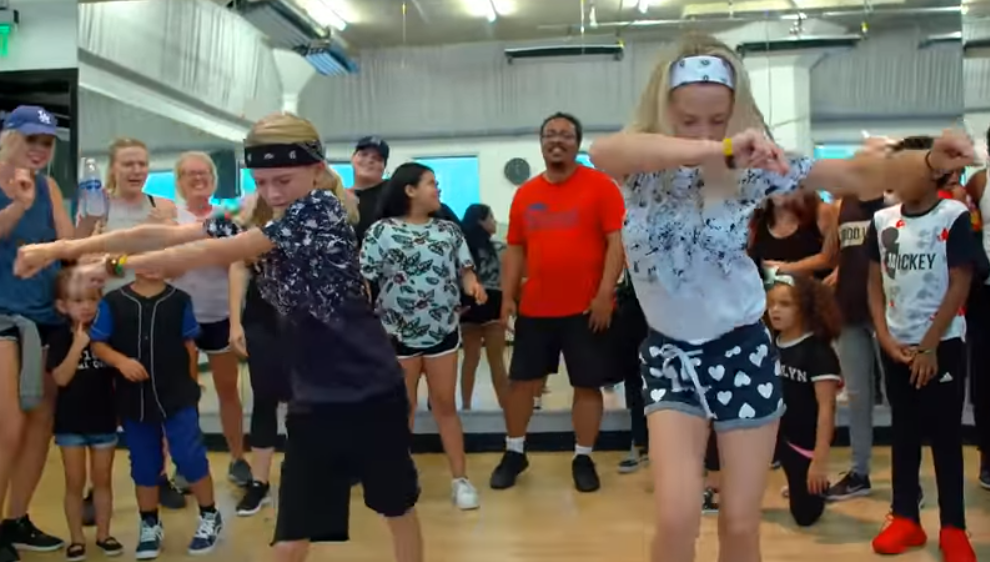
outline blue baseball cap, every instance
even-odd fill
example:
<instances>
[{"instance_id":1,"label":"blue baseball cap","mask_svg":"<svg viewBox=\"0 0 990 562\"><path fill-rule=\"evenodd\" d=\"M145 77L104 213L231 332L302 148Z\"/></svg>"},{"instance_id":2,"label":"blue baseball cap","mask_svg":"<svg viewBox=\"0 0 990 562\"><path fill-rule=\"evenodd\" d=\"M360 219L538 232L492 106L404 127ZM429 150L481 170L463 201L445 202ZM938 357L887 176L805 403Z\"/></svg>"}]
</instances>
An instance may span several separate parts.
<instances>
[{"instance_id":1,"label":"blue baseball cap","mask_svg":"<svg viewBox=\"0 0 990 562\"><path fill-rule=\"evenodd\" d=\"M34 135L42 135L57 136L57 118L41 106L19 106L7 115L3 124L3 129L17 131L27 136Z\"/></svg>"}]
</instances>

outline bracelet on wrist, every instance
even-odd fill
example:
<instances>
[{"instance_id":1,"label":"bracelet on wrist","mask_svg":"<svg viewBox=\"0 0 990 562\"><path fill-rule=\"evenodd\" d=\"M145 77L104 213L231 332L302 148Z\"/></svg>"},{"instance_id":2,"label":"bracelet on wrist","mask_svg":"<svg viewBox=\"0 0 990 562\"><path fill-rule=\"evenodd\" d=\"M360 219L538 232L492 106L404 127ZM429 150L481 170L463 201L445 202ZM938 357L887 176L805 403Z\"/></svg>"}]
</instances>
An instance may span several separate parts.
<instances>
[{"instance_id":1,"label":"bracelet on wrist","mask_svg":"<svg viewBox=\"0 0 990 562\"><path fill-rule=\"evenodd\" d=\"M108 257L106 263L106 271L109 276L118 278L123 277L125 272L124 267L127 261L128 256L123 255L118 257Z\"/></svg>"},{"instance_id":2,"label":"bracelet on wrist","mask_svg":"<svg viewBox=\"0 0 990 562\"><path fill-rule=\"evenodd\" d=\"M927 355L935 353L936 349L937 348L931 347L933 348L922 348L920 347L916 349L916 354L921 355Z\"/></svg>"}]
</instances>

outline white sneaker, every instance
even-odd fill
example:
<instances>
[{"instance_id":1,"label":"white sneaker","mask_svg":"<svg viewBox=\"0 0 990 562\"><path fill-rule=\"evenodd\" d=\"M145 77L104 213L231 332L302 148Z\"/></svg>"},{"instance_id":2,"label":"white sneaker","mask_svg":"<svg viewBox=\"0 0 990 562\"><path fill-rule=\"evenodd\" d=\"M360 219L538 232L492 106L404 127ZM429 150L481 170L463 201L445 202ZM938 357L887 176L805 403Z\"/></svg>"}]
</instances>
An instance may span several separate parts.
<instances>
[{"instance_id":1,"label":"white sneaker","mask_svg":"<svg viewBox=\"0 0 990 562\"><path fill-rule=\"evenodd\" d=\"M465 478L459 478L452 481L452 490L451 495L453 503L461 510L471 510L479 508L479 499L477 491L473 485Z\"/></svg>"}]
</instances>

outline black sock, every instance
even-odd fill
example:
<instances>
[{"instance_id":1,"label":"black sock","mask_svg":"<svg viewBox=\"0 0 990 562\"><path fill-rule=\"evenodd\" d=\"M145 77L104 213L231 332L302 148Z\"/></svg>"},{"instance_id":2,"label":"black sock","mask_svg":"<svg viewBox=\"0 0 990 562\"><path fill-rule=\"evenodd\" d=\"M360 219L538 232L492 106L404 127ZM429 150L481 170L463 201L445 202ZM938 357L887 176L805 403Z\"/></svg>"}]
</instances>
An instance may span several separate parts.
<instances>
[{"instance_id":1,"label":"black sock","mask_svg":"<svg viewBox=\"0 0 990 562\"><path fill-rule=\"evenodd\" d=\"M157 524L159 521L159 515L158 510L154 510L150 511L141 511L140 516L141 520L147 522L151 524Z\"/></svg>"},{"instance_id":2,"label":"black sock","mask_svg":"<svg viewBox=\"0 0 990 562\"><path fill-rule=\"evenodd\" d=\"M208 506L200 506L200 511L201 515L217 513L216 512L215 504L212 504Z\"/></svg>"}]
</instances>

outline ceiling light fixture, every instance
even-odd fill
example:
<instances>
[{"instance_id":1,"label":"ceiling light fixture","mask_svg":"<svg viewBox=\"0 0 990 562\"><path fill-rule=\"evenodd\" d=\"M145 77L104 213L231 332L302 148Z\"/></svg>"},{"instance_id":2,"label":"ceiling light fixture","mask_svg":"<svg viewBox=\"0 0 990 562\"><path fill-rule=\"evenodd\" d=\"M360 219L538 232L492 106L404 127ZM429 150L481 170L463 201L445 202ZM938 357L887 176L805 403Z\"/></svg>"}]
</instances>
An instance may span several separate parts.
<instances>
[{"instance_id":1,"label":"ceiling light fixture","mask_svg":"<svg viewBox=\"0 0 990 562\"><path fill-rule=\"evenodd\" d=\"M334 8L329 0L297 0L304 11L320 25L332 28L338 31L344 31L349 24Z\"/></svg>"},{"instance_id":2,"label":"ceiling light fixture","mask_svg":"<svg viewBox=\"0 0 990 562\"><path fill-rule=\"evenodd\" d=\"M483 6L485 11L485 15L488 22L492 23L497 20L498 15L493 0L483 0Z\"/></svg>"},{"instance_id":3,"label":"ceiling light fixture","mask_svg":"<svg viewBox=\"0 0 990 562\"><path fill-rule=\"evenodd\" d=\"M637 6L640 13L645 14L648 12L650 2L647 0L639 0Z\"/></svg>"}]
</instances>

